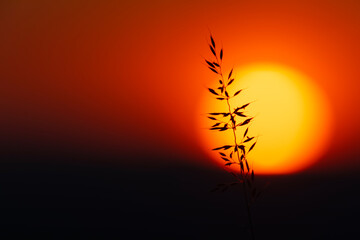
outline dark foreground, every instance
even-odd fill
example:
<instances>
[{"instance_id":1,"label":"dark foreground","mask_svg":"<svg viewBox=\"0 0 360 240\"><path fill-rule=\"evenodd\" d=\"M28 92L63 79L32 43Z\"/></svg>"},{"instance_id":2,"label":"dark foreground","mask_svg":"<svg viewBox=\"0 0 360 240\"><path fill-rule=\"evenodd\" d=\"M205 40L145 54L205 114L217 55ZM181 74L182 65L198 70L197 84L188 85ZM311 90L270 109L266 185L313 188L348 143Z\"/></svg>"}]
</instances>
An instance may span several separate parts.
<instances>
[{"instance_id":1,"label":"dark foreground","mask_svg":"<svg viewBox=\"0 0 360 240\"><path fill-rule=\"evenodd\" d=\"M213 171L193 167L139 168L131 168L82 164L68 164L20 163L2 163L0 178L1 228L0 234L8 238L31 237L53 239L156 239L163 237L170 239L229 239L248 239L246 215L239 189L234 188L224 193L213 193L209 191L217 184L232 179L222 171ZM342 173L334 175L312 175L308 174L285 176L258 176L259 186L271 181L272 183L254 208L253 215L257 239L356 239L359 235L360 195L358 189L360 178L357 174Z\"/></svg>"}]
</instances>

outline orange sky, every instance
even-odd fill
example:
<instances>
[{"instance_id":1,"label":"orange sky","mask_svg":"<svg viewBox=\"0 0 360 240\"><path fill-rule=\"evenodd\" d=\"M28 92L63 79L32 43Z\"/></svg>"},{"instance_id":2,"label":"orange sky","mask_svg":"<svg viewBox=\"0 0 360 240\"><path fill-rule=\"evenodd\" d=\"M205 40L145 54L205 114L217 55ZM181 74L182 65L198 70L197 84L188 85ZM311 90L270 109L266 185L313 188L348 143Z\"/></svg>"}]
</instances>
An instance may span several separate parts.
<instances>
[{"instance_id":1,"label":"orange sky","mask_svg":"<svg viewBox=\"0 0 360 240\"><path fill-rule=\"evenodd\" d=\"M202 56L208 56L207 40L210 29L217 40L223 43L225 63L229 67L259 62L267 62L289 66L307 75L317 83L327 94L335 116L335 130L331 148L325 159L319 163L321 168L334 167L341 161L341 165L352 167L360 154L358 148L360 131L358 105L360 80L360 46L360 1L289 1L164 1L67 1L55 2L35 0L31 1L1 1L0 6L0 78L1 144L6 148L12 147L16 150L28 147L32 149L55 148L59 146L96 151L139 156L144 152L152 156L182 156L190 159L205 158L196 137L196 105L206 85L214 78L203 63Z\"/></svg>"}]
</instances>

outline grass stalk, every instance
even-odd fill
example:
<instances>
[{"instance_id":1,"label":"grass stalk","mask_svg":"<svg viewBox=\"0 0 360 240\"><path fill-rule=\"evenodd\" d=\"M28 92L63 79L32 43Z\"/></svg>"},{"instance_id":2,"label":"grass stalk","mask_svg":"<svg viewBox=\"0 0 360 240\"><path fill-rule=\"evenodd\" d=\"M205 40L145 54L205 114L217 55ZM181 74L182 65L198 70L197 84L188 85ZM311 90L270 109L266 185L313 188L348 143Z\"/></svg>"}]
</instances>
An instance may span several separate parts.
<instances>
[{"instance_id":1,"label":"grass stalk","mask_svg":"<svg viewBox=\"0 0 360 240\"><path fill-rule=\"evenodd\" d=\"M224 184L220 184L212 191L220 190L225 191L230 187L238 184L242 185L244 202L245 202L249 225L250 234L250 238L254 240L255 238L254 228L251 213L251 203L255 201L260 196L261 192L257 190L254 184L254 171L248 164L247 154L253 149L256 143L255 137L248 137L248 131L249 129L248 124L252 121L253 117L249 117L245 112L246 107L251 103L247 103L239 107L233 108L232 107L229 100L237 96L242 90L241 89L230 95L227 87L234 82L235 78L232 78L233 69L232 68L227 77L224 77L222 65L223 53L222 47L218 55L215 42L211 34L209 47L215 60L205 60L210 70L220 77L219 81L220 85L216 90L209 88L210 93L214 95L218 101L222 101L226 100L227 108L227 112L221 112L209 113L208 118L216 122L209 130L223 131L232 130L233 136L233 145L226 145L212 149L218 151L221 157L225 162L225 166L229 167L234 164L239 166L240 172L238 173L230 172L236 179L237 183ZM243 132L241 141L238 143L237 129L244 126L248 128ZM236 158L232 156L236 153ZM224 117L227 121L223 121ZM246 120L238 122L242 119Z\"/></svg>"}]
</instances>

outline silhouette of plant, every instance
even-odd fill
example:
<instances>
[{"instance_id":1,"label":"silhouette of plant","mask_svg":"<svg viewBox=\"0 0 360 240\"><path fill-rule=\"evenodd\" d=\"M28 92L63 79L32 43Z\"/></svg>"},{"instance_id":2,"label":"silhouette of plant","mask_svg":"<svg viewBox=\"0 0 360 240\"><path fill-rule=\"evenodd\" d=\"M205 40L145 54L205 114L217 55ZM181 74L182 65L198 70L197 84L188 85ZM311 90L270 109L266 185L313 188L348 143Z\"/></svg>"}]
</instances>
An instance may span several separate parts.
<instances>
[{"instance_id":1,"label":"silhouette of plant","mask_svg":"<svg viewBox=\"0 0 360 240\"><path fill-rule=\"evenodd\" d=\"M236 181L231 183L223 184L225 183L219 184L211 191L224 191L233 186L240 185L243 191L243 195L246 206L250 230L251 238L255 239L250 207L260 195L262 193L255 186L255 178L254 169L250 166L247 154L253 150L257 142L257 138L253 136L249 136L249 124L253 121L253 117L247 115L246 110L251 103L245 103L240 106L232 107L229 100L238 96L243 90L239 89L233 93L230 93L227 88L234 83L235 79L233 76L233 69L231 69L229 73L225 75L223 69L223 48L221 48L219 52L211 34L210 37L210 43L209 45L212 55L211 59L205 59L208 68L220 78L218 88L208 88L209 92L218 100L224 102L224 106L227 106L227 112L216 112L208 113L208 118L215 122L210 128L211 131L232 131L233 135L233 143L215 148L211 150L217 151L227 167L235 165L239 165L239 172L229 171ZM238 129L243 130L240 135Z\"/></svg>"}]
</instances>

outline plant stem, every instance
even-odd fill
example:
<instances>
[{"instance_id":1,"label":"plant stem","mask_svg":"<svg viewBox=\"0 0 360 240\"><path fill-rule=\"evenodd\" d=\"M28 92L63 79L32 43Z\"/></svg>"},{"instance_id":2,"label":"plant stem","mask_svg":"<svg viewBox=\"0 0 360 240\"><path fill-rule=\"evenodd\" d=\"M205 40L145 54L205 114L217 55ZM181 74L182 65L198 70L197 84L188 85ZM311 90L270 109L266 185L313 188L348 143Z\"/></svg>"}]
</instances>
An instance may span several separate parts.
<instances>
[{"instance_id":1,"label":"plant stem","mask_svg":"<svg viewBox=\"0 0 360 240\"><path fill-rule=\"evenodd\" d=\"M248 218L250 229L250 239L255 240L255 236L254 231L251 214L246 184L246 177L244 172L240 164L240 171L243 183L243 194L247 211ZM236 121L232 121L232 123L233 127L232 127L235 145L237 150L237 156L239 163L242 161L239 152L237 141L236 130L236 125L233 123ZM226 91L226 87L227 87L225 83L221 67L221 62L220 64L218 59L216 56L217 63L219 64L220 74L222 81L224 89L224 93ZM232 119L235 117L231 114L233 114L231 110L231 106L229 101L229 97L226 98L229 113Z\"/></svg>"},{"instance_id":2,"label":"plant stem","mask_svg":"<svg viewBox=\"0 0 360 240\"><path fill-rule=\"evenodd\" d=\"M243 188L244 198L246 206L248 218L249 223L250 227L251 239L254 240L255 238L253 226L251 214L248 198L248 196L246 188L246 178L244 175L244 171L243 171L240 166L240 170L243 182ZM235 145L237 146L237 140L235 126L233 126L233 132ZM229 99L227 99L227 103L230 115L231 113L231 107L229 101ZM239 154L239 150L237 150L237 155L239 163L240 163L241 159ZM225 88L226 90L226 87Z\"/></svg>"},{"instance_id":3,"label":"plant stem","mask_svg":"<svg viewBox=\"0 0 360 240\"><path fill-rule=\"evenodd\" d=\"M248 202L248 198L247 194L245 181L243 181L243 188L244 196L247 212L250 228L251 238L253 240L255 240L255 236L253 226L251 214L250 207Z\"/></svg>"}]
</instances>

